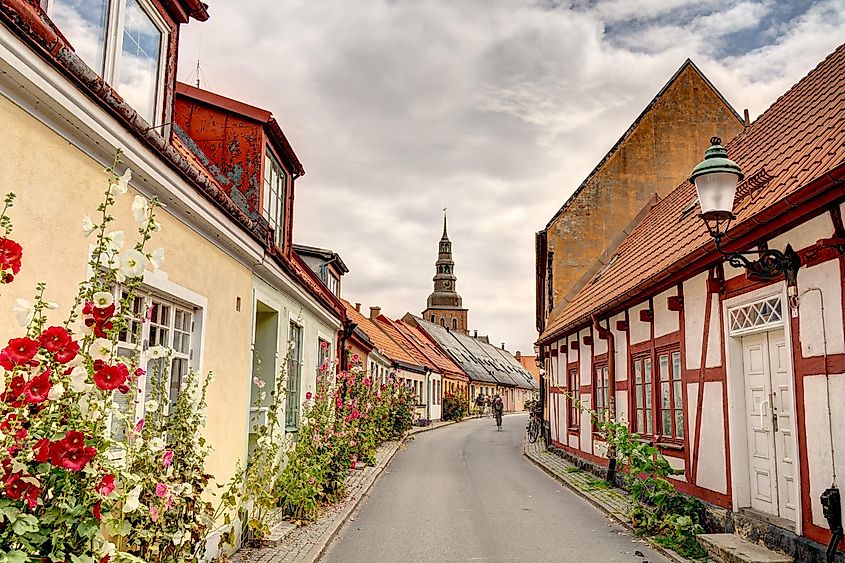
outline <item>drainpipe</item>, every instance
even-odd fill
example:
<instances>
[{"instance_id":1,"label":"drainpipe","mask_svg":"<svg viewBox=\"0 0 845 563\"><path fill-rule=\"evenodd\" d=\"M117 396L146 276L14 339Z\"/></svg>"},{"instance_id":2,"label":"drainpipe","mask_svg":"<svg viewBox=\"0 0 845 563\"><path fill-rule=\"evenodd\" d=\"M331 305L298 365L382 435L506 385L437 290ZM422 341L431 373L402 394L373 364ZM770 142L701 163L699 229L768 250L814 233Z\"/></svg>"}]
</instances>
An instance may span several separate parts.
<instances>
[{"instance_id":1,"label":"drainpipe","mask_svg":"<svg viewBox=\"0 0 845 563\"><path fill-rule=\"evenodd\" d=\"M342 328L342 333L341 333L339 350L340 354L340 371L347 371L347 365L346 342L351 337L353 332L357 326L357 323L353 322L348 318L343 321Z\"/></svg>"},{"instance_id":2,"label":"drainpipe","mask_svg":"<svg viewBox=\"0 0 845 563\"><path fill-rule=\"evenodd\" d=\"M615 338L609 327L610 320L608 318L608 328L606 329L601 326L597 315L592 316L594 330L596 330L599 338L603 340L607 340L608 372L608 416L611 421L616 421L615 395L616 388L615 379ZM607 453L609 461L607 479L609 483L614 484L616 472L616 451L611 442L608 442L608 451Z\"/></svg>"}]
</instances>

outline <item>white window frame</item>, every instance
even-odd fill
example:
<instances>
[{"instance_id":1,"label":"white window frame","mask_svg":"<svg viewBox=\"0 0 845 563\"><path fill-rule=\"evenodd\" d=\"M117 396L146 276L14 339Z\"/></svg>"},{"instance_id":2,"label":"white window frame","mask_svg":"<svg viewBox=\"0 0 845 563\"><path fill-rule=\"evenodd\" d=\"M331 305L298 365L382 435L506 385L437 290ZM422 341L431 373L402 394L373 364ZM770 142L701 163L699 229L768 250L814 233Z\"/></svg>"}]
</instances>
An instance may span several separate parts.
<instances>
[{"instance_id":1,"label":"white window frame","mask_svg":"<svg viewBox=\"0 0 845 563\"><path fill-rule=\"evenodd\" d=\"M285 223L289 173L269 146L265 146L264 167L262 178L261 211L262 215L274 230L274 241L277 246L281 248L283 246L285 238ZM276 217L271 217L269 213L270 193L268 193L267 173L273 168L277 168L282 176L282 190L280 194L275 194L280 198L277 202L277 212Z\"/></svg>"},{"instance_id":2,"label":"white window frame","mask_svg":"<svg viewBox=\"0 0 845 563\"><path fill-rule=\"evenodd\" d=\"M122 53L126 6L126 0L107 0L108 2L102 75L103 80L119 93L116 79ZM149 0L135 0L154 25L162 33L162 39L157 68L157 82L152 116L144 116L139 113L142 118L151 120L150 125L161 126L164 105L165 77L166 60L169 52L171 30L159 12ZM47 3L44 9L52 20L55 0L42 0ZM93 69L99 76L101 69Z\"/></svg>"}]
</instances>

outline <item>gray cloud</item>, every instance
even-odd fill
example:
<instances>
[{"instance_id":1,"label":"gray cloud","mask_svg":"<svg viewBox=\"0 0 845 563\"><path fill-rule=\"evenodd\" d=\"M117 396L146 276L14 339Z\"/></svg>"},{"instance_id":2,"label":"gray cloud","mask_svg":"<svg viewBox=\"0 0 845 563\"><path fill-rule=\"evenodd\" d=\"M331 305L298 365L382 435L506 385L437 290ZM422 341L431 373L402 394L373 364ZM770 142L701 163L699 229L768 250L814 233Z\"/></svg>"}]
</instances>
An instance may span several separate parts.
<instances>
[{"instance_id":1,"label":"gray cloud","mask_svg":"<svg viewBox=\"0 0 845 563\"><path fill-rule=\"evenodd\" d=\"M582 1L528 0L303 0L218 2L210 5L211 21L186 26L182 39L180 78L185 79L199 56L211 90L273 111L308 171L297 183L295 241L328 247L340 252L351 271L343 282L348 300L381 305L391 317L422 310L431 287L443 205L448 205L459 290L470 310L470 326L513 349L530 350L534 337L533 238L687 56L693 59L738 109L749 107L755 116L825 56L845 34L845 3L841 0L807 3L736 0L714 5L686 0Z\"/></svg>"}]
</instances>

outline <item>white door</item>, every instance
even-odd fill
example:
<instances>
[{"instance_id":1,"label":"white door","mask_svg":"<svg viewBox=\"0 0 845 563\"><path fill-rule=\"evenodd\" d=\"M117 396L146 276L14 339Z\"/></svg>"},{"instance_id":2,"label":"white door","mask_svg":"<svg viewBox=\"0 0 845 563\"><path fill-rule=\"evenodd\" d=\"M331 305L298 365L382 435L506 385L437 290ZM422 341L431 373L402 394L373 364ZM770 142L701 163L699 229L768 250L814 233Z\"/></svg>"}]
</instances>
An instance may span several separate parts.
<instances>
[{"instance_id":1,"label":"white door","mask_svg":"<svg viewBox=\"0 0 845 563\"><path fill-rule=\"evenodd\" d=\"M794 438L791 433L792 423L792 378L783 329L743 337L743 365L745 384L746 425L748 434L749 473L752 508L795 521L795 503Z\"/></svg>"}]
</instances>

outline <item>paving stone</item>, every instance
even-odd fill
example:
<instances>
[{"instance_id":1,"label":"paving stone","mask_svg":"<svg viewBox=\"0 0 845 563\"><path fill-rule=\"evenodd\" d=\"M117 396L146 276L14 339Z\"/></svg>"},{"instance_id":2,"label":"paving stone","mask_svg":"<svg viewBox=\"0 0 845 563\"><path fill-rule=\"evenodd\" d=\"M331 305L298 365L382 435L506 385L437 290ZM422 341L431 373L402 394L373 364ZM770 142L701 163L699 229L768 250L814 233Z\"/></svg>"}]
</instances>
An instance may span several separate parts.
<instances>
[{"instance_id":1,"label":"paving stone","mask_svg":"<svg viewBox=\"0 0 845 563\"><path fill-rule=\"evenodd\" d=\"M718 534L702 534L698 536L701 542L710 554L718 560L727 563L790 563L793 558L767 549L761 546L745 540L734 534L720 533Z\"/></svg>"}]
</instances>

